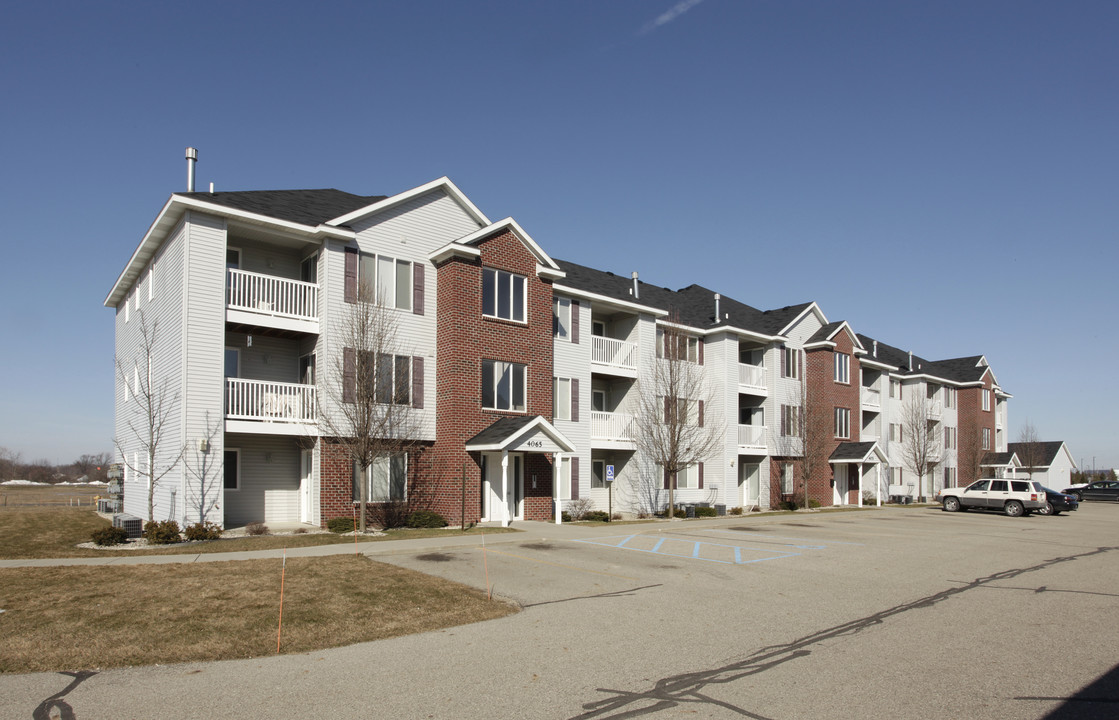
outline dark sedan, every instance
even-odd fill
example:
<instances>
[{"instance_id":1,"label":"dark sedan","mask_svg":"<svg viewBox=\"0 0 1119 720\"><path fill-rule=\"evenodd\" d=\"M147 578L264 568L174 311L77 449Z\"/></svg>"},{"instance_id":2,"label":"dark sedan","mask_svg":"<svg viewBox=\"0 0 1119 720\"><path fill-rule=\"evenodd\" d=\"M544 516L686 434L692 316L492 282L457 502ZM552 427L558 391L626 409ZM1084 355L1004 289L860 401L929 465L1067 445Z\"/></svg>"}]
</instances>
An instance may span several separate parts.
<instances>
[{"instance_id":1,"label":"dark sedan","mask_svg":"<svg viewBox=\"0 0 1119 720\"><path fill-rule=\"evenodd\" d=\"M1063 493L1043 486L1046 496L1046 502L1045 506L1037 511L1038 514L1045 515L1057 515L1062 512L1078 510L1079 501L1075 495Z\"/></svg>"},{"instance_id":2,"label":"dark sedan","mask_svg":"<svg viewBox=\"0 0 1119 720\"><path fill-rule=\"evenodd\" d=\"M1109 480L1101 480L1092 482L1079 487L1065 489L1063 493L1075 495L1079 501L1090 500L1095 500L1110 501L1114 502L1119 501L1119 481Z\"/></svg>"}]
</instances>

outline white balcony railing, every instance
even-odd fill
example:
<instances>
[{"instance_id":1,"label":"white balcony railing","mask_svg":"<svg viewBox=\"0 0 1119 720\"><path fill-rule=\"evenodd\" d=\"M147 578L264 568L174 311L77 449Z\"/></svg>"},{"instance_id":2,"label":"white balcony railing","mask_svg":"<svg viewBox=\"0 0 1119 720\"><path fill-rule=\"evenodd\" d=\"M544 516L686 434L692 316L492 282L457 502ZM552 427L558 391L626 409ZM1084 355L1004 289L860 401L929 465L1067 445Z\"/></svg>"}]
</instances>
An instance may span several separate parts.
<instances>
[{"instance_id":1,"label":"white balcony railing","mask_svg":"<svg viewBox=\"0 0 1119 720\"><path fill-rule=\"evenodd\" d=\"M738 367L739 371L739 376L738 383L742 385L765 388L766 386L765 367L739 363Z\"/></svg>"},{"instance_id":2,"label":"white balcony railing","mask_svg":"<svg viewBox=\"0 0 1119 720\"><path fill-rule=\"evenodd\" d=\"M766 447L766 426L744 425L738 425L738 445L748 447Z\"/></svg>"},{"instance_id":3,"label":"white balcony railing","mask_svg":"<svg viewBox=\"0 0 1119 720\"><path fill-rule=\"evenodd\" d=\"M227 306L232 309L259 314L305 320L318 320L318 285L311 283L235 269L227 269Z\"/></svg>"},{"instance_id":4,"label":"white balcony railing","mask_svg":"<svg viewBox=\"0 0 1119 720\"><path fill-rule=\"evenodd\" d=\"M881 407L881 393L877 388L862 386L861 401L862 405L869 407Z\"/></svg>"},{"instance_id":5,"label":"white balcony railing","mask_svg":"<svg viewBox=\"0 0 1119 720\"><path fill-rule=\"evenodd\" d=\"M225 414L227 419L255 420L274 422L311 423L316 422L316 386L290 383L269 382L236 378L226 378L226 397Z\"/></svg>"},{"instance_id":6,"label":"white balcony railing","mask_svg":"<svg viewBox=\"0 0 1119 720\"><path fill-rule=\"evenodd\" d=\"M624 441L632 441L634 418L631 414L591 411L591 438L595 440Z\"/></svg>"},{"instance_id":7,"label":"white balcony railing","mask_svg":"<svg viewBox=\"0 0 1119 720\"><path fill-rule=\"evenodd\" d=\"M592 336L592 362L610 366L631 369L637 369L638 348L637 344L617 339L599 336Z\"/></svg>"},{"instance_id":8,"label":"white balcony railing","mask_svg":"<svg viewBox=\"0 0 1119 720\"><path fill-rule=\"evenodd\" d=\"M927 403L927 411L929 419L938 420L942 417L942 404L938 401L929 400Z\"/></svg>"}]
</instances>

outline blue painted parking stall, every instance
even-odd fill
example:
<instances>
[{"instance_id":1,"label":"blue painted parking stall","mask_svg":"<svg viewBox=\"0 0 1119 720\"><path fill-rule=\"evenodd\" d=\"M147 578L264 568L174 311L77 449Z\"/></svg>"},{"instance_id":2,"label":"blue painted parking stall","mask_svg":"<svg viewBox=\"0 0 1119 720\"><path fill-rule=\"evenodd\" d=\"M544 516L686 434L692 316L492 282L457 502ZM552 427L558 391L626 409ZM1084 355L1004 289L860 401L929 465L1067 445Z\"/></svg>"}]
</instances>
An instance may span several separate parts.
<instances>
[{"instance_id":1,"label":"blue painted parking stall","mask_svg":"<svg viewBox=\"0 0 1119 720\"><path fill-rule=\"evenodd\" d=\"M699 539L666 535L636 533L632 534L573 540L578 542L630 551L723 564L742 565L796 557L806 552L827 550L828 546L817 542L790 538L766 537L764 542L753 542L743 537L744 542L715 542L709 539ZM732 534L742 535L733 531L723 531Z\"/></svg>"}]
</instances>

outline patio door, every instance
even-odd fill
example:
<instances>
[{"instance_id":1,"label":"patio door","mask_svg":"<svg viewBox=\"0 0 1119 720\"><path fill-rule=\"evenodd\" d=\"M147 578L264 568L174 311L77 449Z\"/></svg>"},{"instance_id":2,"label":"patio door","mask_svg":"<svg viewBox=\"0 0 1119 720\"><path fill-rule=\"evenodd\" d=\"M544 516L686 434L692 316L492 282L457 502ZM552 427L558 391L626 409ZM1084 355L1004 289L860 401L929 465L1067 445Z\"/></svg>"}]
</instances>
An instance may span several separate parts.
<instances>
[{"instance_id":1,"label":"patio door","mask_svg":"<svg viewBox=\"0 0 1119 720\"><path fill-rule=\"evenodd\" d=\"M314 455L313 451L304 449L301 453L300 500L300 522L310 524L314 523L312 518L313 496L312 482Z\"/></svg>"},{"instance_id":2,"label":"patio door","mask_svg":"<svg viewBox=\"0 0 1119 720\"><path fill-rule=\"evenodd\" d=\"M837 464L833 466L834 470L835 483L834 494L834 504L839 505L844 505L848 504L848 472L849 466L845 464Z\"/></svg>"},{"instance_id":3,"label":"patio door","mask_svg":"<svg viewBox=\"0 0 1119 720\"><path fill-rule=\"evenodd\" d=\"M503 519L502 502L508 509L510 520L522 520L524 501L523 474L523 454L509 453L507 493L503 494L502 461L502 453L486 453L484 457L485 467L485 520L498 521Z\"/></svg>"},{"instance_id":4,"label":"patio door","mask_svg":"<svg viewBox=\"0 0 1119 720\"><path fill-rule=\"evenodd\" d=\"M739 474L739 482L742 507L747 509L753 506L759 505L760 483L760 467L757 463L749 464L744 464L740 463Z\"/></svg>"}]
</instances>

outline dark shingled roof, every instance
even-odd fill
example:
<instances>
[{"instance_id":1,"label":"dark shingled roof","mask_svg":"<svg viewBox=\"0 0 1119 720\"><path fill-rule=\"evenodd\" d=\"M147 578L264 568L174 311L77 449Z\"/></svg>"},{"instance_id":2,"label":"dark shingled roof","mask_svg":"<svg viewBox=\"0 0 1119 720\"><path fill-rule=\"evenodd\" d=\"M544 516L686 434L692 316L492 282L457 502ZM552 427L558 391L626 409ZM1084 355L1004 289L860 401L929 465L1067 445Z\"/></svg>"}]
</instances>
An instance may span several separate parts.
<instances>
[{"instance_id":1,"label":"dark shingled roof","mask_svg":"<svg viewBox=\"0 0 1119 720\"><path fill-rule=\"evenodd\" d=\"M827 341L830 335L836 331L843 323L843 321L834 321L823 326L806 341L806 344L810 344L814 343Z\"/></svg>"},{"instance_id":2,"label":"dark shingled roof","mask_svg":"<svg viewBox=\"0 0 1119 720\"><path fill-rule=\"evenodd\" d=\"M877 356L870 355L873 351L875 339L858 333L859 339L868 352L868 359L875 360L896 367L899 373L917 375L923 374L959 383L971 383L980 381L984 373L988 370L988 366L980 366L981 355L943 360L931 361L916 355L913 356L913 371L909 371L909 353L878 340Z\"/></svg>"},{"instance_id":3,"label":"dark shingled roof","mask_svg":"<svg viewBox=\"0 0 1119 720\"><path fill-rule=\"evenodd\" d=\"M1044 441L1036 443L1038 450L1037 467L1047 467L1053 464L1063 444L1063 441ZM1013 443L1008 443L1008 450L1018 454L1020 459L1025 463L1024 457L1028 454L1027 449L1028 443Z\"/></svg>"},{"instance_id":4,"label":"dark shingled roof","mask_svg":"<svg viewBox=\"0 0 1119 720\"><path fill-rule=\"evenodd\" d=\"M1015 455L1011 450L1007 452L988 452L982 457L981 465L986 466L1004 466L1010 463L1011 458Z\"/></svg>"},{"instance_id":5,"label":"dark shingled roof","mask_svg":"<svg viewBox=\"0 0 1119 720\"><path fill-rule=\"evenodd\" d=\"M869 454L875 445L875 442L844 442L839 444L835 450L830 456L828 461L861 460Z\"/></svg>"},{"instance_id":6,"label":"dark shingled roof","mask_svg":"<svg viewBox=\"0 0 1119 720\"><path fill-rule=\"evenodd\" d=\"M483 445L499 444L541 416L521 416L519 417L506 417L498 420L465 442L467 446L476 444Z\"/></svg>"},{"instance_id":7,"label":"dark shingled roof","mask_svg":"<svg viewBox=\"0 0 1119 720\"><path fill-rule=\"evenodd\" d=\"M316 226L385 199L386 196L360 196L333 189L306 189L302 190L271 190L255 191L174 193L178 196L215 204L282 220L310 226Z\"/></svg>"},{"instance_id":8,"label":"dark shingled roof","mask_svg":"<svg viewBox=\"0 0 1119 720\"><path fill-rule=\"evenodd\" d=\"M978 355L969 357L942 360L928 363L924 366L924 372L939 377L958 382L976 382L980 380L988 368L978 364L982 357Z\"/></svg>"},{"instance_id":9,"label":"dark shingled roof","mask_svg":"<svg viewBox=\"0 0 1119 720\"><path fill-rule=\"evenodd\" d=\"M725 317L715 318L714 291L695 284L676 291L639 281L639 299L631 294L633 279L562 260L555 260L566 276L559 284L614 299L668 312L677 316L680 323L697 328L707 328L719 326L730 326L766 335L776 335L808 307L808 303L767 311L762 311L723 295L720 301L720 313Z\"/></svg>"}]
</instances>

